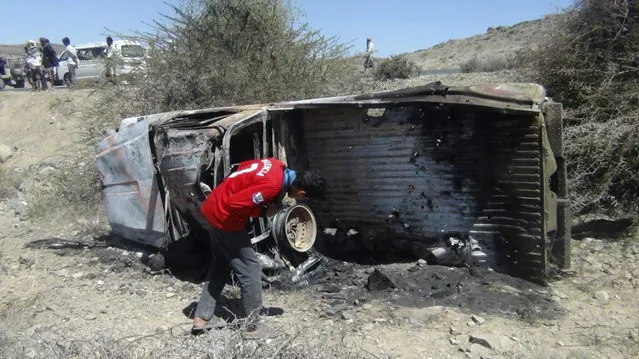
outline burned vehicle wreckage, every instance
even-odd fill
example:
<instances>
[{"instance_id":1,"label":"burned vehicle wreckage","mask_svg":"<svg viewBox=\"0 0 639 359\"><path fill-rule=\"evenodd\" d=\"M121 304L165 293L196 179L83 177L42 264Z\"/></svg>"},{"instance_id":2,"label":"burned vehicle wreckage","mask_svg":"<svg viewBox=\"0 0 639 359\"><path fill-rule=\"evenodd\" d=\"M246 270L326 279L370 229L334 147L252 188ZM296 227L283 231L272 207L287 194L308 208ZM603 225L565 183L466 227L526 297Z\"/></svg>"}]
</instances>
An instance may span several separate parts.
<instances>
[{"instance_id":1,"label":"burned vehicle wreckage","mask_svg":"<svg viewBox=\"0 0 639 359\"><path fill-rule=\"evenodd\" d=\"M262 261L265 281L274 281L285 272L292 281L301 278L327 256L345 258L388 253L427 260L436 264L481 264L536 282L545 282L551 268L570 266L570 215L566 192L566 172L562 146L562 107L545 96L545 88L535 84L508 84L461 87L447 87L435 82L425 86L365 95L315 99L271 104L173 112L123 119L117 131L102 139L97 146L97 166L103 186L108 218L114 233L131 240L167 251L176 243L201 239L205 220L199 210L208 192L230 174L234 165L246 159L276 157L293 169L318 168L327 177L329 189L325 200L303 204L290 203L274 216L251 221L246 225Z\"/></svg>"}]
</instances>

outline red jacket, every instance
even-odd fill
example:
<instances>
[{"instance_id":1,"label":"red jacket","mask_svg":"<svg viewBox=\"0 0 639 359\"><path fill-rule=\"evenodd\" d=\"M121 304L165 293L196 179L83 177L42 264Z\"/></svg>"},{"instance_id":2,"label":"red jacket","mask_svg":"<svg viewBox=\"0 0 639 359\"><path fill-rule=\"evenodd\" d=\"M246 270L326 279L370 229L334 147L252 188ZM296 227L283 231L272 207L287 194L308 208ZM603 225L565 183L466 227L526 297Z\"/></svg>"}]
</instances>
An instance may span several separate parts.
<instances>
[{"instance_id":1,"label":"red jacket","mask_svg":"<svg viewBox=\"0 0 639 359\"><path fill-rule=\"evenodd\" d=\"M201 211L205 218L215 227L224 231L240 231L244 229L249 217L259 217L262 207L278 197L282 189L284 175L285 163L273 158L259 160L251 160L240 163L236 171L223 180L221 184L212 191L203 203Z\"/></svg>"}]
</instances>

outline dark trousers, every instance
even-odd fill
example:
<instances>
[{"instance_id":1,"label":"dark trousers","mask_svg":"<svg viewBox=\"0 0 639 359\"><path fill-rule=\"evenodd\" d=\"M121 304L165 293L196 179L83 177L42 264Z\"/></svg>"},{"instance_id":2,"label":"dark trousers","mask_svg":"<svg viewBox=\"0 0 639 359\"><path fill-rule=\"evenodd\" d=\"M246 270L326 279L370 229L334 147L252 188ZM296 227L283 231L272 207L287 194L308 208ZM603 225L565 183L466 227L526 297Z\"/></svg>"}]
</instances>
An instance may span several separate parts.
<instances>
[{"instance_id":1,"label":"dark trousers","mask_svg":"<svg viewBox=\"0 0 639 359\"><path fill-rule=\"evenodd\" d=\"M235 273L240 285L242 305L249 320L254 321L258 318L262 305L261 267L246 231L234 232L225 232L211 226L208 229L212 253L213 257L196 311L195 316L209 321L214 315L215 306L230 274L232 269Z\"/></svg>"}]
</instances>

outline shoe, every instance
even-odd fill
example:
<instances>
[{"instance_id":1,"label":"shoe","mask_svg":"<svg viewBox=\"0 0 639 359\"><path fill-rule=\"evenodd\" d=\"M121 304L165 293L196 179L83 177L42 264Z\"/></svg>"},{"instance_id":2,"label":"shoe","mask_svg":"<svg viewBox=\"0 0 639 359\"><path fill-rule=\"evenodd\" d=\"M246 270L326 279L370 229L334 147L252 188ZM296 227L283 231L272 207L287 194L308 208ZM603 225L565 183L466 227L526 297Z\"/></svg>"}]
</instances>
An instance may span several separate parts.
<instances>
[{"instance_id":1,"label":"shoe","mask_svg":"<svg viewBox=\"0 0 639 359\"><path fill-rule=\"evenodd\" d=\"M220 318L216 318L218 319L210 321L204 325L200 326L192 326L191 331L191 335L197 336L201 334L203 334L215 329L222 329L226 327L227 326L227 322Z\"/></svg>"},{"instance_id":2,"label":"shoe","mask_svg":"<svg viewBox=\"0 0 639 359\"><path fill-rule=\"evenodd\" d=\"M277 332L272 328L263 324L259 324L250 329L243 331L241 335L243 339L248 340L271 339L275 338L281 334Z\"/></svg>"},{"instance_id":3,"label":"shoe","mask_svg":"<svg viewBox=\"0 0 639 359\"><path fill-rule=\"evenodd\" d=\"M204 334L214 329L213 327L207 324L203 326L192 326L190 333L190 334L194 336L198 336L202 334Z\"/></svg>"}]
</instances>

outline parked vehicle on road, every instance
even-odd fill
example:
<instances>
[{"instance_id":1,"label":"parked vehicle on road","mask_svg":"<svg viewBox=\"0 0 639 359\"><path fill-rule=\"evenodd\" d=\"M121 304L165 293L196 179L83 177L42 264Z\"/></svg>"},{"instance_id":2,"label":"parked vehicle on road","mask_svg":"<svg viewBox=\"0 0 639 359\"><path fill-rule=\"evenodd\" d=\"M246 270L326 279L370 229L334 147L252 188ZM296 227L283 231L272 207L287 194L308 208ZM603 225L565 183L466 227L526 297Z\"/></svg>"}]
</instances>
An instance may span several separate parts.
<instances>
[{"instance_id":1,"label":"parked vehicle on road","mask_svg":"<svg viewBox=\"0 0 639 359\"><path fill-rule=\"evenodd\" d=\"M78 66L76 72L76 80L98 80L104 76L105 72L106 52L106 42L96 42L74 46L78 56ZM115 40L113 44L116 51L117 57L115 70L117 75L126 75L143 65L144 61L145 53L144 49L139 42L128 40ZM66 61L60 61L57 74L59 82L63 82L65 78L69 76L68 71L68 65Z\"/></svg>"}]
</instances>

